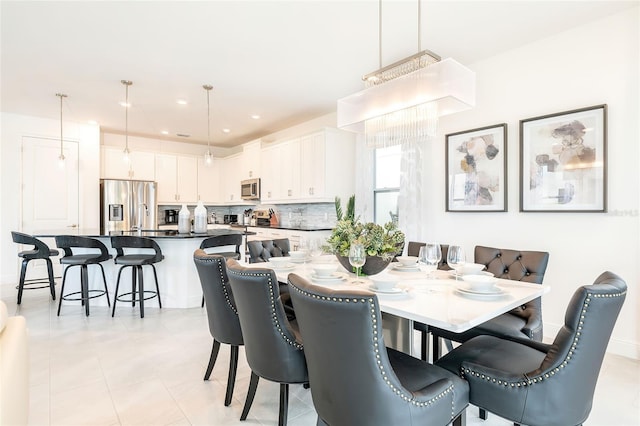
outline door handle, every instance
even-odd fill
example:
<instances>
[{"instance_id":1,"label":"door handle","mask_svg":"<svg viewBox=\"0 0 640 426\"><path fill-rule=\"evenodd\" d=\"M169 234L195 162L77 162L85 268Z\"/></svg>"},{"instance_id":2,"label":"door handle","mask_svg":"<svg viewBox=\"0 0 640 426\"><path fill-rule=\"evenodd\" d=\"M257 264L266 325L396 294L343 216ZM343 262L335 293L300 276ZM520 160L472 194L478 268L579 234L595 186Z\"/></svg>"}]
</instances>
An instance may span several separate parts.
<instances>
[{"instance_id":1,"label":"door handle","mask_svg":"<svg viewBox=\"0 0 640 426\"><path fill-rule=\"evenodd\" d=\"M71 228L75 228L79 225L75 224L71 224L73 225L68 225L67 227Z\"/></svg>"}]
</instances>

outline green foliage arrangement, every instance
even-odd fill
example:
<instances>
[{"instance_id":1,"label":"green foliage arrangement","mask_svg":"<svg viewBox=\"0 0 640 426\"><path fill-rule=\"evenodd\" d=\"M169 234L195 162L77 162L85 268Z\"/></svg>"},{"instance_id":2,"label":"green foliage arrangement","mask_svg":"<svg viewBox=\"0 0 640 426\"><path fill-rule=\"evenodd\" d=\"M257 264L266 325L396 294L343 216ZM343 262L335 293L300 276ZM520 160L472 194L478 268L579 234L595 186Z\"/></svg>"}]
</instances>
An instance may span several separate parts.
<instances>
[{"instance_id":1,"label":"green foliage arrangement","mask_svg":"<svg viewBox=\"0 0 640 426\"><path fill-rule=\"evenodd\" d=\"M325 250L334 254L342 256L348 256L351 244L355 242L363 244L369 256L377 256L381 257L385 260L389 260L395 256L404 242L405 236L403 232L398 229L396 224L392 222L388 222L383 226L371 222L363 223L354 217L354 196L352 196L349 201L347 208L347 213L343 216L339 198L336 196L336 212L338 219L336 225L327 241Z\"/></svg>"}]
</instances>

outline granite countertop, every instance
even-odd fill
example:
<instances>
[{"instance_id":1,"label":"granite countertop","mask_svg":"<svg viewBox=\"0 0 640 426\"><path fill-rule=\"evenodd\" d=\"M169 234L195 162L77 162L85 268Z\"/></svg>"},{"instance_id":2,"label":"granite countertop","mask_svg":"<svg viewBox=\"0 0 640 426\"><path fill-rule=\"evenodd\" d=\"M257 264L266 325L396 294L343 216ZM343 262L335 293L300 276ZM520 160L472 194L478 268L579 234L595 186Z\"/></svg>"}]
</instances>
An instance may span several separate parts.
<instances>
[{"instance_id":1,"label":"granite countertop","mask_svg":"<svg viewBox=\"0 0 640 426\"><path fill-rule=\"evenodd\" d=\"M182 234L175 230L168 230L164 229L154 230L128 231L113 231L107 234L102 233L97 229L64 229L59 231L53 230L48 230L33 232L34 236L43 238L50 237L54 237L58 235L66 235L83 236L95 238L125 235L138 236L150 238L176 239L205 238L215 236L232 234L255 235L255 232L224 229L213 229L209 230L205 233L197 233Z\"/></svg>"},{"instance_id":2,"label":"granite countertop","mask_svg":"<svg viewBox=\"0 0 640 426\"><path fill-rule=\"evenodd\" d=\"M250 227L253 228L278 229L286 230L303 231L330 231L334 228L326 226L311 226L301 225L297 226L273 225L268 226L250 225L237 225L233 224L235 225L231 225L231 228L237 228L242 229Z\"/></svg>"}]
</instances>

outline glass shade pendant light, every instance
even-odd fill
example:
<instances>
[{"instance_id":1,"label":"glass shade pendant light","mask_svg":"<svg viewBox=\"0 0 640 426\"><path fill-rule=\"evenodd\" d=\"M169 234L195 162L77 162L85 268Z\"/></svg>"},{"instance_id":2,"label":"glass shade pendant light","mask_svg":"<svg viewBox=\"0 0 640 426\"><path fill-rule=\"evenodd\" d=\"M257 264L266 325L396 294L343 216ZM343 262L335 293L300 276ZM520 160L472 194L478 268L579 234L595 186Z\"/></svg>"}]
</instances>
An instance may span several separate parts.
<instances>
[{"instance_id":1,"label":"glass shade pendant light","mask_svg":"<svg viewBox=\"0 0 640 426\"><path fill-rule=\"evenodd\" d=\"M207 131L207 150L204 156L206 165L209 166L212 164L213 158L210 148L210 103L209 99L210 91L214 88L210 85L203 85L203 87L206 91L207 95L207 124L208 122Z\"/></svg>"},{"instance_id":2,"label":"glass shade pendant light","mask_svg":"<svg viewBox=\"0 0 640 426\"><path fill-rule=\"evenodd\" d=\"M128 163L130 162L130 152L128 146L128 110L130 106L128 99L128 92L129 86L133 84L131 81L121 80L121 82L125 87L125 143L125 147L123 151L123 160Z\"/></svg>"},{"instance_id":3,"label":"glass shade pendant light","mask_svg":"<svg viewBox=\"0 0 640 426\"><path fill-rule=\"evenodd\" d=\"M56 93L56 96L60 98L60 154L58 158L58 164L60 168L65 168L65 159L63 145L63 99L68 95L60 93Z\"/></svg>"},{"instance_id":4,"label":"glass shade pendant light","mask_svg":"<svg viewBox=\"0 0 640 426\"><path fill-rule=\"evenodd\" d=\"M381 42L382 38L382 2L379 0L379 51L380 69L362 77L366 89L338 100L337 105L337 123L339 128L365 134L367 145L373 148L391 146L412 141L422 140L436 135L438 117L466 110L475 106L475 73L451 58L441 60L440 56L428 50L422 50L420 44L421 18L420 0L418 0L418 53L382 68Z\"/></svg>"}]
</instances>

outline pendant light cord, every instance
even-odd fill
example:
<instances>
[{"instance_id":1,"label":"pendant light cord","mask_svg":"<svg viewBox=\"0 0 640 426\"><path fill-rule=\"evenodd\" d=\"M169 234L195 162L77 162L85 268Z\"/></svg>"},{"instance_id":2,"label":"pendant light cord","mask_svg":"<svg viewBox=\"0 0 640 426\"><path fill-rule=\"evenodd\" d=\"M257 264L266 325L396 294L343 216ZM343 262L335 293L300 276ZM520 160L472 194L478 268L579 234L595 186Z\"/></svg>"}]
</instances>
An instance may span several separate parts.
<instances>
[{"instance_id":1,"label":"pendant light cord","mask_svg":"<svg viewBox=\"0 0 640 426\"><path fill-rule=\"evenodd\" d=\"M378 16L379 20L379 69L383 68L382 67L382 0L379 0Z\"/></svg>"},{"instance_id":2,"label":"pendant light cord","mask_svg":"<svg viewBox=\"0 0 640 426\"><path fill-rule=\"evenodd\" d=\"M63 148L63 98L67 97L67 95L65 94L60 93L56 93L56 96L60 98L60 155L59 159L64 159Z\"/></svg>"},{"instance_id":3,"label":"pendant light cord","mask_svg":"<svg viewBox=\"0 0 640 426\"><path fill-rule=\"evenodd\" d=\"M210 101L210 92L213 88L213 86L209 85L203 85L203 88L206 90L207 94L207 125L208 123L207 130L207 155L210 155Z\"/></svg>"},{"instance_id":4,"label":"pendant light cord","mask_svg":"<svg viewBox=\"0 0 640 426\"><path fill-rule=\"evenodd\" d=\"M417 0L418 6L417 14L418 14L417 38L417 42L418 50L416 51L420 52L422 51L421 46L421 36L420 38L421 32L421 0Z\"/></svg>"},{"instance_id":5,"label":"pendant light cord","mask_svg":"<svg viewBox=\"0 0 640 426\"><path fill-rule=\"evenodd\" d=\"M128 111L129 107L128 96L128 90L129 86L133 84L132 81L125 80L121 80L121 84L125 85L125 151L124 149L125 154L129 154L128 141Z\"/></svg>"}]
</instances>

